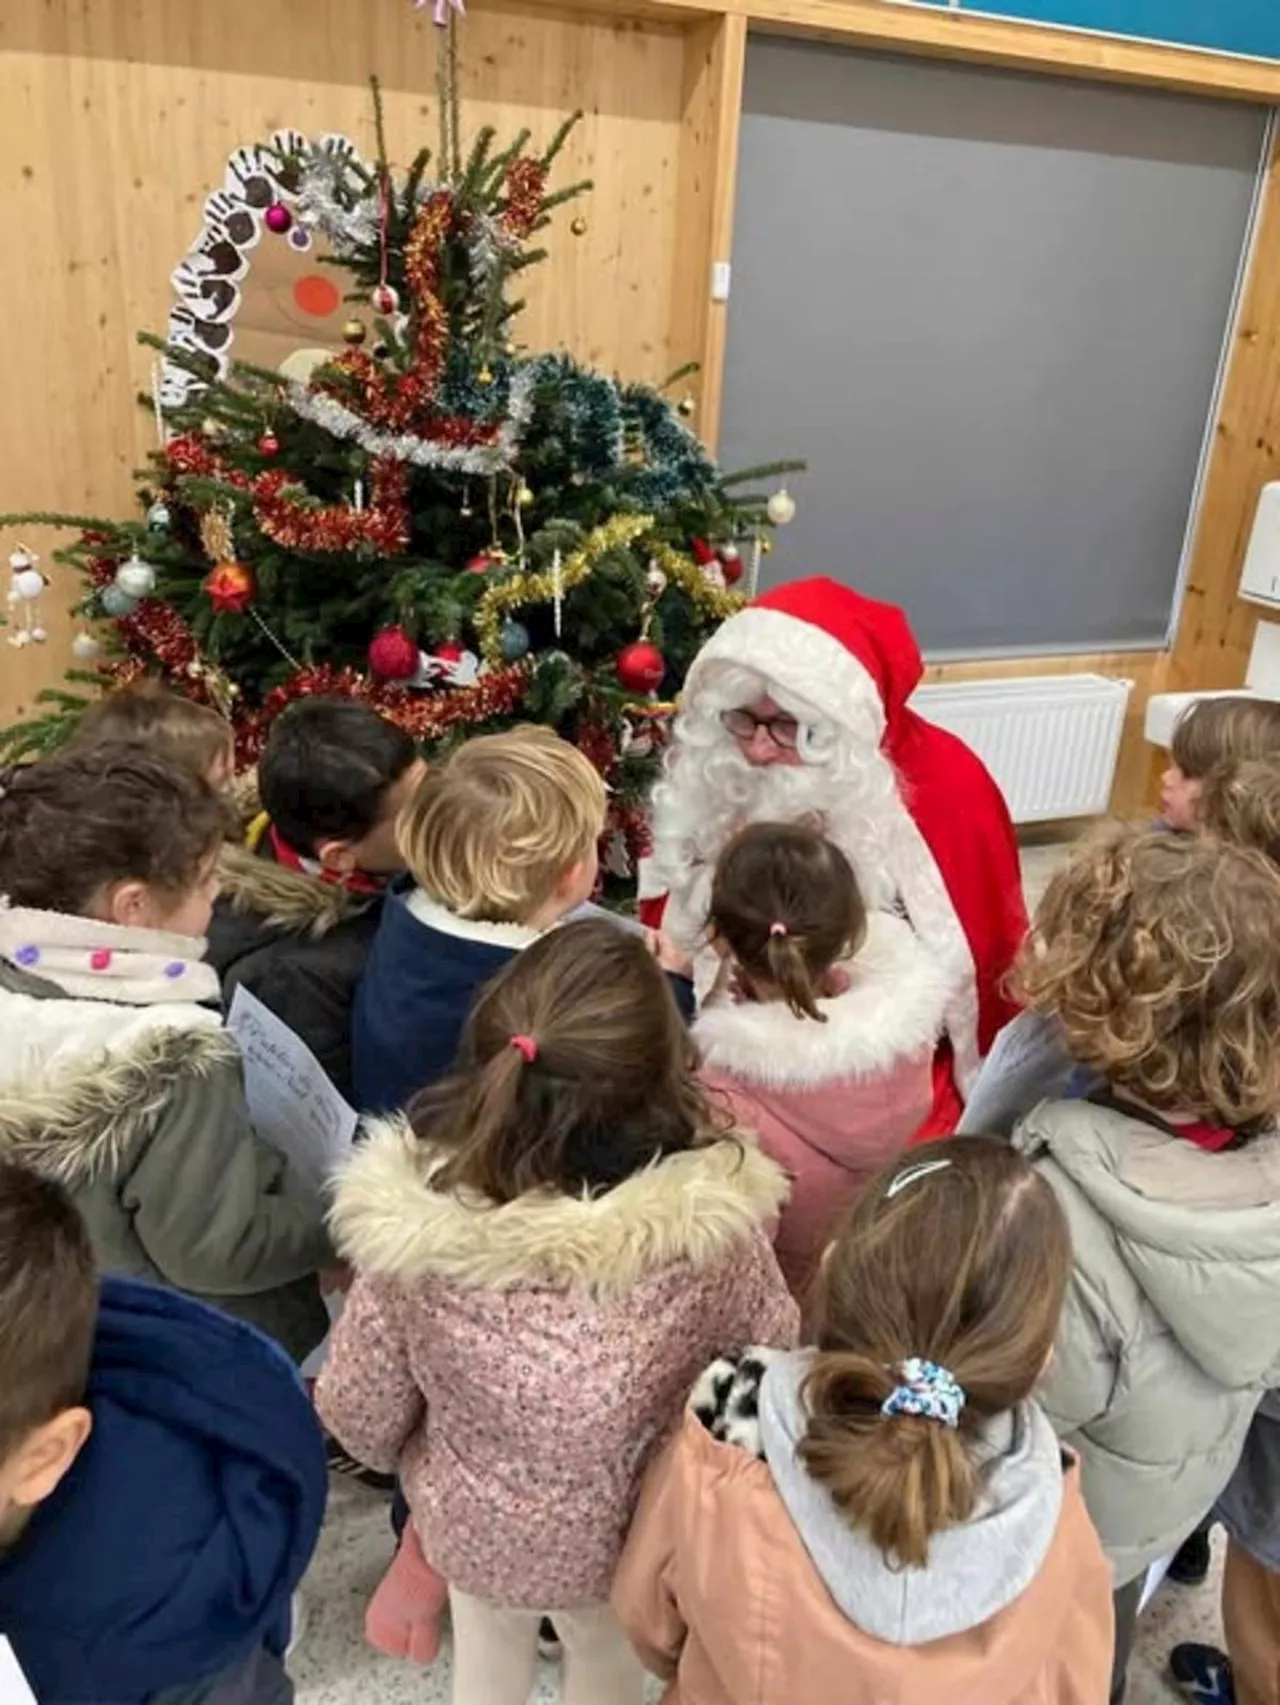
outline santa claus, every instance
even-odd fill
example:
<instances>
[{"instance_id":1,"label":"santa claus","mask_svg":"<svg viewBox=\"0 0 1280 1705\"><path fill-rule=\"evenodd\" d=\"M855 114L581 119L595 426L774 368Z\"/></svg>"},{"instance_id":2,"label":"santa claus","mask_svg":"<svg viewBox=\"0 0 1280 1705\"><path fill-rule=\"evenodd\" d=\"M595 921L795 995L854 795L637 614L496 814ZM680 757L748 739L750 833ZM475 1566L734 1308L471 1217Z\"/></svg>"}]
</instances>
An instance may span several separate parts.
<instances>
[{"instance_id":1,"label":"santa claus","mask_svg":"<svg viewBox=\"0 0 1280 1705\"><path fill-rule=\"evenodd\" d=\"M692 954L700 951L713 865L726 839L746 822L819 815L827 833L851 859L869 906L901 909L947 974L949 988L929 1132L951 1130L987 1047L1015 1011L1005 990L1006 975L1027 928L1016 839L1005 802L985 766L960 739L920 718L907 703L922 674L922 658L904 613L825 577L779 586L727 620L706 644L690 668L662 780L654 794L654 853L644 871L645 914Z\"/></svg>"}]
</instances>

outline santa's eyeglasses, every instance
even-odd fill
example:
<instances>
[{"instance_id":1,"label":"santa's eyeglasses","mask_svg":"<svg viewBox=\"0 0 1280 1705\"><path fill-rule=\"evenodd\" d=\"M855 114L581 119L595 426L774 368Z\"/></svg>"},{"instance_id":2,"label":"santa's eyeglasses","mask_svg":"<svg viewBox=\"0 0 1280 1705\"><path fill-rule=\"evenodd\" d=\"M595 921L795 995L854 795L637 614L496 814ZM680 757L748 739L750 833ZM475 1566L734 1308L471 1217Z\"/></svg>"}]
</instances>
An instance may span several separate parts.
<instances>
[{"instance_id":1,"label":"santa's eyeglasses","mask_svg":"<svg viewBox=\"0 0 1280 1705\"><path fill-rule=\"evenodd\" d=\"M736 739L748 744L754 738L757 728L765 728L775 745L785 750L796 750L800 734L800 726L795 717L784 714L767 717L759 717L745 707L724 710L721 714L722 725Z\"/></svg>"}]
</instances>

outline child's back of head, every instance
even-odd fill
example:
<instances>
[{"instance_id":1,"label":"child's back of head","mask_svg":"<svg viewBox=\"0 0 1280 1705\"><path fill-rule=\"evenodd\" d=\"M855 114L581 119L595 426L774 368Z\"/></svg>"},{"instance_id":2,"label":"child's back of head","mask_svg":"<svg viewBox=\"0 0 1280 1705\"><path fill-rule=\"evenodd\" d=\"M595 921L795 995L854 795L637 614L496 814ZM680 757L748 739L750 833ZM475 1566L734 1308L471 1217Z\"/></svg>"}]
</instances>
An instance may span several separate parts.
<instances>
[{"instance_id":1,"label":"child's back of head","mask_svg":"<svg viewBox=\"0 0 1280 1705\"><path fill-rule=\"evenodd\" d=\"M215 710L168 690L159 681L144 679L109 693L87 710L78 725L68 749L81 750L101 744L137 743L153 755L164 757L189 769L220 790L228 786L234 777L234 736L230 723Z\"/></svg>"},{"instance_id":2,"label":"child's back of head","mask_svg":"<svg viewBox=\"0 0 1280 1705\"><path fill-rule=\"evenodd\" d=\"M541 1189L570 1194L609 1189L662 1156L690 1148L711 1131L711 1118L693 1072L692 1047L666 978L641 936L606 919L587 919L550 931L514 958L483 992L466 1028L458 1074L423 1092L410 1111L416 1130L452 1152L439 1185L472 1190L498 1203Z\"/></svg>"},{"instance_id":3,"label":"child's back of head","mask_svg":"<svg viewBox=\"0 0 1280 1705\"><path fill-rule=\"evenodd\" d=\"M981 1495L985 1426L1031 1398L1051 1353L1072 1258L1066 1220L1049 1185L1006 1145L994 1139L970 1138L913 1152L886 1171L856 1204L825 1260L816 1298L816 1354L804 1387L809 1426L799 1452L810 1475L825 1486L850 1522L867 1533L892 1567L926 1565L933 1535L973 1517Z\"/></svg>"},{"instance_id":4,"label":"child's back of head","mask_svg":"<svg viewBox=\"0 0 1280 1705\"><path fill-rule=\"evenodd\" d=\"M542 726L529 726L467 741L429 775L401 819L400 842L405 861L422 890L460 917L493 922L548 923L588 898L595 880L595 847L603 828L607 795L601 777L583 753Z\"/></svg>"},{"instance_id":5,"label":"child's back of head","mask_svg":"<svg viewBox=\"0 0 1280 1705\"><path fill-rule=\"evenodd\" d=\"M1225 695L1196 701L1177 723L1170 746L1171 766L1162 780L1162 808L1171 827L1184 831L1193 829L1200 820L1201 798L1209 777L1216 770L1250 761L1280 759L1280 705L1247 695Z\"/></svg>"},{"instance_id":6,"label":"child's back of head","mask_svg":"<svg viewBox=\"0 0 1280 1705\"><path fill-rule=\"evenodd\" d=\"M273 829L294 852L336 870L358 870L385 875L403 867L396 845L396 824L425 771L410 735L366 706L352 701L305 699L285 709L272 723L258 770L259 797Z\"/></svg>"},{"instance_id":7,"label":"child's back of head","mask_svg":"<svg viewBox=\"0 0 1280 1705\"><path fill-rule=\"evenodd\" d=\"M7 1162L0 1162L0 1366L5 1370L0 1399L0 1548L10 1543L33 1508L54 1491L87 1438L90 1422L84 1406L97 1310L97 1279L89 1236L77 1210L59 1184Z\"/></svg>"},{"instance_id":8,"label":"child's back of head","mask_svg":"<svg viewBox=\"0 0 1280 1705\"><path fill-rule=\"evenodd\" d=\"M1205 832L1235 846L1255 849L1280 869L1280 757L1220 766L1206 778L1200 804L1200 824Z\"/></svg>"},{"instance_id":9,"label":"child's back of head","mask_svg":"<svg viewBox=\"0 0 1280 1705\"><path fill-rule=\"evenodd\" d=\"M1046 889L1021 966L1021 984L1029 1008L1059 1021L1071 1056L1121 1093L1164 1115L1207 1119L1242 1132L1270 1123L1280 1106L1280 875L1261 853L1210 839L1111 828L1084 844Z\"/></svg>"},{"instance_id":10,"label":"child's back of head","mask_svg":"<svg viewBox=\"0 0 1280 1705\"><path fill-rule=\"evenodd\" d=\"M748 826L729 841L716 863L707 921L715 945L733 957L741 996L759 1000L782 1000L795 1015L824 1021L817 1003L821 996L832 993L831 975L838 962L856 952L866 932L867 914L852 868L844 854L817 829L806 825L765 822Z\"/></svg>"}]
</instances>

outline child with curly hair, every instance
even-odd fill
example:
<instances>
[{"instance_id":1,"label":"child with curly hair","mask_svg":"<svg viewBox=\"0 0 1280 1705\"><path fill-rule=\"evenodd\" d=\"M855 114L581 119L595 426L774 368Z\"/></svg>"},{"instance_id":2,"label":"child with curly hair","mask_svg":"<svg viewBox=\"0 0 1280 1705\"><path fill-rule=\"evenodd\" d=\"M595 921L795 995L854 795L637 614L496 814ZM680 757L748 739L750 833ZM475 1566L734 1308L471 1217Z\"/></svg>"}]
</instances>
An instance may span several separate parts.
<instances>
[{"instance_id":1,"label":"child with curly hair","mask_svg":"<svg viewBox=\"0 0 1280 1705\"><path fill-rule=\"evenodd\" d=\"M1193 831L1201 820L1201 798L1211 774L1222 769L1231 770L1244 763L1280 758L1280 704L1241 694L1217 696L1196 701L1180 718L1174 730L1170 748L1170 763L1161 779L1161 811L1167 827L1182 831Z\"/></svg>"},{"instance_id":2,"label":"child with curly hair","mask_svg":"<svg viewBox=\"0 0 1280 1705\"><path fill-rule=\"evenodd\" d=\"M1189 1533L1228 1484L1259 1402L1280 1377L1280 1078L1280 877L1263 855L1203 838L1109 829L1082 848L1046 891L1021 968L1022 991L1032 1011L1056 1015L1073 1058L1097 1073L1102 1085L1085 1099L1044 1104L1019 1125L1012 1140L1050 1182L1069 1216L1075 1268L1043 1400L1064 1439L1083 1457L1085 1497L1115 1570L1117 1646L1112 1700L1121 1700L1144 1572Z\"/></svg>"}]
</instances>

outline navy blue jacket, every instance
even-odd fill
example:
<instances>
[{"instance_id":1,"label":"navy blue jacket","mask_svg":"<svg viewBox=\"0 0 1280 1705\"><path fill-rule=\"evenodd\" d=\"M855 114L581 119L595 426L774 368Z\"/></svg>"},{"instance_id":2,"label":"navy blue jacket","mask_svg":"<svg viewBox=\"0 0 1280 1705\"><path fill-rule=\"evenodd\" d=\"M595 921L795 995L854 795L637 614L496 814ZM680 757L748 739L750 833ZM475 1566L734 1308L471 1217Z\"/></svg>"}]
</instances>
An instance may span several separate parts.
<instances>
[{"instance_id":1,"label":"navy blue jacket","mask_svg":"<svg viewBox=\"0 0 1280 1705\"><path fill-rule=\"evenodd\" d=\"M481 988L536 936L536 932L516 924L490 924L460 919L418 893L410 907L411 890L401 888L389 894L356 997L352 1028L352 1075L357 1109L369 1113L399 1110L421 1089L447 1073L454 1064L467 1018ZM687 1021L695 1008L691 982L685 977L668 976L676 1001Z\"/></svg>"},{"instance_id":2,"label":"navy blue jacket","mask_svg":"<svg viewBox=\"0 0 1280 1705\"><path fill-rule=\"evenodd\" d=\"M0 1633L6 1634L40 1705L134 1705L153 1694L219 1675L263 1646L279 1653L287 1632L290 1597L312 1557L324 1512L327 1484L324 1445L311 1404L291 1362L270 1340L246 1325L175 1292L116 1277L104 1279L87 1403L95 1422L89 1441L56 1492L38 1507L14 1547L0 1558Z\"/></svg>"}]
</instances>

